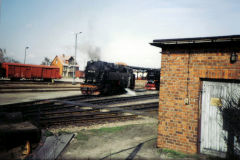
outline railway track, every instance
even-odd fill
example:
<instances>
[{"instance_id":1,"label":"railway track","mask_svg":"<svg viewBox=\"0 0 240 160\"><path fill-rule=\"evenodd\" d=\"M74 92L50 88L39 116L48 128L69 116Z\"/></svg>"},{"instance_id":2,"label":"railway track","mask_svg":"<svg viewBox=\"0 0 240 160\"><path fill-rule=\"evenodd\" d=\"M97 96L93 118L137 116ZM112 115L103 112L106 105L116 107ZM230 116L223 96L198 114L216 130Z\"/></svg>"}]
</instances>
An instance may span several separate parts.
<instances>
[{"instance_id":1,"label":"railway track","mask_svg":"<svg viewBox=\"0 0 240 160\"><path fill-rule=\"evenodd\" d=\"M5 80L0 80L0 84L7 84L5 85L10 84L41 84L39 85L44 84L48 84L52 82L48 82L41 80L21 80L17 81ZM54 81L54 84L72 84L72 81L61 81L58 80ZM75 82L76 84L80 84L80 82Z\"/></svg>"},{"instance_id":2,"label":"railway track","mask_svg":"<svg viewBox=\"0 0 240 160\"><path fill-rule=\"evenodd\" d=\"M0 93L4 93L17 94L32 92L32 93L41 92L56 92L71 91L79 91L80 93L80 89L78 88L44 88L38 87L40 88L32 89L0 89Z\"/></svg>"},{"instance_id":3,"label":"railway track","mask_svg":"<svg viewBox=\"0 0 240 160\"><path fill-rule=\"evenodd\" d=\"M74 124L75 122L79 122L75 125L82 126L88 125L95 122L96 123L110 121L129 120L138 118L138 115L150 116L152 116L146 112L151 111L156 111L158 107L158 102L153 102L155 103L149 103L133 105L124 105L116 107L99 107L87 108L85 109L79 108L71 110L58 111L48 112L41 112L38 121L39 119L39 124L42 126L49 126L57 124Z\"/></svg>"},{"instance_id":4,"label":"railway track","mask_svg":"<svg viewBox=\"0 0 240 160\"><path fill-rule=\"evenodd\" d=\"M144 99L148 99L157 98L158 96L158 94L144 94L146 95L133 96L129 97L113 98L107 99L87 100L83 101L85 102L93 104L116 104L118 103L127 101L127 102L131 101L135 101L139 99L144 100Z\"/></svg>"},{"instance_id":5,"label":"railway track","mask_svg":"<svg viewBox=\"0 0 240 160\"><path fill-rule=\"evenodd\" d=\"M26 92L42 92L61 91L80 91L80 83L73 85L69 82L54 82L56 83L37 81L8 81L0 80L0 93L7 93Z\"/></svg>"},{"instance_id":6,"label":"railway track","mask_svg":"<svg viewBox=\"0 0 240 160\"><path fill-rule=\"evenodd\" d=\"M152 102L136 104L126 104L126 102L139 102L145 100L151 100L158 99L158 94L148 94L150 95L145 95L126 97L108 98L110 97L98 97L80 96L76 96L64 98L46 100L42 101L28 102L23 103L0 106L0 112L21 112L24 120L29 120L42 127L46 127L54 125L66 125L70 124L81 125L88 125L94 123L102 123L110 121L114 121L134 119L138 118L138 115L151 116L151 114L147 114L147 112L157 111L158 105L158 101ZM118 106L113 106L113 104L118 104Z\"/></svg>"},{"instance_id":7,"label":"railway track","mask_svg":"<svg viewBox=\"0 0 240 160\"><path fill-rule=\"evenodd\" d=\"M81 100L89 98L88 99L94 98L95 97L91 97L82 95L77 95L79 96L74 96L66 97L51 99L43 100L39 100L28 102L19 103L4 105L0 105L0 112L13 112L13 111L17 112L21 112L35 110L39 108L41 109L46 108L51 108L53 106L57 106L58 103L55 101L60 101L76 99Z\"/></svg>"}]
</instances>

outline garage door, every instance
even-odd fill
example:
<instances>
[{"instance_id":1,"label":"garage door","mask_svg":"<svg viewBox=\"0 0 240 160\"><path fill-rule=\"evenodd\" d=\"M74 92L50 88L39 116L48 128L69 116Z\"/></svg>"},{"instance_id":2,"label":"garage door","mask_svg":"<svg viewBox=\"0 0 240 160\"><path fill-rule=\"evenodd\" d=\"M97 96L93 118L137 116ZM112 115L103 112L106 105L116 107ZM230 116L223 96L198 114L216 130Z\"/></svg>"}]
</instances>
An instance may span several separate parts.
<instances>
[{"instance_id":1,"label":"garage door","mask_svg":"<svg viewBox=\"0 0 240 160\"><path fill-rule=\"evenodd\" d=\"M217 82L203 81L202 103L201 125L201 131L200 148L200 152L206 154L215 155L224 157L227 150L226 140L227 136L228 133L223 129L223 122L222 115L219 110L218 108L223 106L222 105L222 104L228 95L229 97L230 93L232 93L240 90L240 84L234 83Z\"/></svg>"}]
</instances>

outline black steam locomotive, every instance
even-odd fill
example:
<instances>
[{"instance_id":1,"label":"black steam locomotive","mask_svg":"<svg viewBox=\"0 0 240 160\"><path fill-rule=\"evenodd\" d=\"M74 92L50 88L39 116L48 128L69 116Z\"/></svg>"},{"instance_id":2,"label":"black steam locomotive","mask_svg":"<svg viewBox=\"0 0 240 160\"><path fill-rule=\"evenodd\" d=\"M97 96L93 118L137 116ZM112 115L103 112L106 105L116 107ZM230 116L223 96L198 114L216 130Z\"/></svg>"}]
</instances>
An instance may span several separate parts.
<instances>
[{"instance_id":1,"label":"black steam locomotive","mask_svg":"<svg viewBox=\"0 0 240 160\"><path fill-rule=\"evenodd\" d=\"M160 69L151 69L147 71L147 82L145 86L145 89L150 90L159 90L160 80Z\"/></svg>"},{"instance_id":2,"label":"black steam locomotive","mask_svg":"<svg viewBox=\"0 0 240 160\"><path fill-rule=\"evenodd\" d=\"M132 69L126 66L122 65L118 65L113 63L109 63L101 61L88 61L85 71L85 79L84 83L81 84L80 89L83 95L93 95L106 94L120 92L124 91L124 88L127 88L134 89L135 83L135 76Z\"/></svg>"}]
</instances>

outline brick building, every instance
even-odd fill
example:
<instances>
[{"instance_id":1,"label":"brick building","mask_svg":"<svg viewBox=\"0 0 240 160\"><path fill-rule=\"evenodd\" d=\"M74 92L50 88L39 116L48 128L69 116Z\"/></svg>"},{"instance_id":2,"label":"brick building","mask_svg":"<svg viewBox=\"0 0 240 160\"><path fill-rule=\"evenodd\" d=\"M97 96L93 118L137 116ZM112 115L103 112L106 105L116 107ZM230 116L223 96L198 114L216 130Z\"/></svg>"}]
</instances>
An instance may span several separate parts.
<instances>
[{"instance_id":1,"label":"brick building","mask_svg":"<svg viewBox=\"0 0 240 160\"><path fill-rule=\"evenodd\" d=\"M158 135L157 146L161 148L166 148L188 153L195 153L218 154L218 152L212 153L215 151L226 152L226 147L220 136L220 132L224 132L221 126L216 128L216 134L213 130L211 126L220 123L217 106L212 103L213 100L219 100L220 95L213 95L214 86L216 85L220 86L220 90L226 90L227 86L233 86L230 88L235 88L239 87L240 71L240 35L234 35L232 36L204 37L198 38L164 39L153 40L152 45L161 48L162 50L161 72L159 98L159 116ZM203 94L209 92L208 96ZM217 140L211 140L217 137ZM204 109L208 106L208 110Z\"/></svg>"}]
</instances>

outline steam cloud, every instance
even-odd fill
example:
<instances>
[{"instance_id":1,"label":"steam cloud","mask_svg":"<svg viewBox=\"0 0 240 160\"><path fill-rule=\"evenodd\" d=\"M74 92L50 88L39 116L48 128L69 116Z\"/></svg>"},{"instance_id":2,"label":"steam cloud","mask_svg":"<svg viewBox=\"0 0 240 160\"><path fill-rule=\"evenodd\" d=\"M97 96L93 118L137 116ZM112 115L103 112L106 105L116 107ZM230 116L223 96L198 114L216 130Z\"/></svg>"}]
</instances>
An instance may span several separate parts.
<instances>
[{"instance_id":1,"label":"steam cloud","mask_svg":"<svg viewBox=\"0 0 240 160\"><path fill-rule=\"evenodd\" d=\"M79 47L80 53L81 53L85 54L88 58L86 59L93 60L101 60L101 48L94 45L95 44L89 43L85 43L80 46Z\"/></svg>"},{"instance_id":2,"label":"steam cloud","mask_svg":"<svg viewBox=\"0 0 240 160\"><path fill-rule=\"evenodd\" d=\"M93 46L89 46L87 51L88 57L89 55L90 60L100 60L101 58L101 48L99 47Z\"/></svg>"}]
</instances>

